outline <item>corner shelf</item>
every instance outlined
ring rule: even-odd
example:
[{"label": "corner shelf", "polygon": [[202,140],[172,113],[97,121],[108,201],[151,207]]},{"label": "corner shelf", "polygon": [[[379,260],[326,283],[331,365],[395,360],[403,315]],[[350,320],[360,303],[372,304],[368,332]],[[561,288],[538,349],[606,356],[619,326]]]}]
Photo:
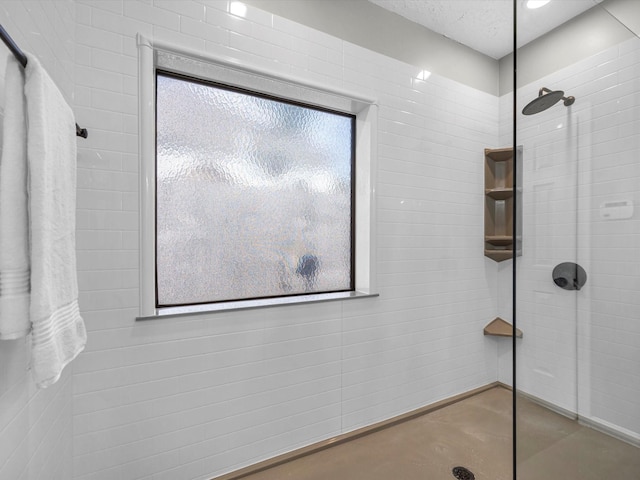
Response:
[{"label": "corner shelf", "polygon": [[[513,336],[513,325],[499,317],[497,317],[484,327],[484,335],[500,336],[511,337]],[[516,328],[515,333],[516,337],[521,338],[523,337],[523,333],[520,329]]]},{"label": "corner shelf", "polygon": [[497,162],[502,161],[507,161],[513,158],[513,149],[510,147],[506,147],[504,148],[491,149],[487,148],[485,150],[485,155],[489,157],[493,160]]},{"label": "corner shelf", "polygon": [[507,246],[513,244],[513,237],[510,235],[495,235],[493,236],[485,236],[485,242],[489,243],[495,246]]},{"label": "corner shelf", "polygon": [[[512,258],[515,247],[517,255],[521,255],[521,237],[518,228],[518,235],[515,242],[513,236],[514,204],[515,204],[514,171],[520,173],[513,163],[517,161],[520,167],[521,149],[519,146],[514,156],[514,149],[510,148],[484,149],[485,162],[485,223],[484,230],[485,240],[484,255],[499,263]],[[518,214],[516,221],[520,222]]]},{"label": "corner shelf", "polygon": [[503,250],[485,250],[484,255],[493,260],[499,262],[513,258],[513,250],[501,249]]},{"label": "corner shelf", "polygon": [[513,196],[513,187],[507,188],[501,188],[487,189],[485,192],[486,194],[495,200],[505,200]]}]

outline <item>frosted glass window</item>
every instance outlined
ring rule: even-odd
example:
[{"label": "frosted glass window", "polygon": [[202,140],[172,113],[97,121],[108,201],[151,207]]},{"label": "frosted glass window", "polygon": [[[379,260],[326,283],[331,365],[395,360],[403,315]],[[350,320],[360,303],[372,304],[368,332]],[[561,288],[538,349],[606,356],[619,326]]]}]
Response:
[{"label": "frosted glass window", "polygon": [[353,217],[355,116],[297,104],[229,87],[157,72],[156,134],[156,257],[157,307],[353,290]]}]

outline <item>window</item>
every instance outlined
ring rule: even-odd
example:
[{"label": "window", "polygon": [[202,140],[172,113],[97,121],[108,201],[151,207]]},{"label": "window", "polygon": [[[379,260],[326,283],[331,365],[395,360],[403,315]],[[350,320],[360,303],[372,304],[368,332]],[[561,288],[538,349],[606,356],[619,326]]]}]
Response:
[{"label": "window", "polygon": [[158,71],[156,82],[156,255],[157,307],[353,290],[353,216],[355,116],[281,100],[266,95]]},{"label": "window", "polygon": [[140,228],[140,319],[166,315],[358,297],[374,295],[374,169],[377,108],[373,101],[354,93],[254,67],[234,60],[181,51],[139,36],[140,82],[141,223]]}]

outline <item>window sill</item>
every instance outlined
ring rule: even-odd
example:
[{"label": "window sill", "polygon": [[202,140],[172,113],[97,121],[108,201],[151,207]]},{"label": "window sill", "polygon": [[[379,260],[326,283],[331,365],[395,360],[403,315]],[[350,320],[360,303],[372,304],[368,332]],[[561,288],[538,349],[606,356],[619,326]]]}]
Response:
[{"label": "window sill", "polygon": [[194,315],[246,310],[260,308],[276,307],[280,306],[305,304],[347,300],[365,298],[378,297],[379,293],[367,293],[356,291],[354,292],[347,292],[316,294],[291,297],[281,297],[269,299],[249,300],[212,304],[158,308],[155,315],[137,317],[136,320],[148,320],[181,316]]}]

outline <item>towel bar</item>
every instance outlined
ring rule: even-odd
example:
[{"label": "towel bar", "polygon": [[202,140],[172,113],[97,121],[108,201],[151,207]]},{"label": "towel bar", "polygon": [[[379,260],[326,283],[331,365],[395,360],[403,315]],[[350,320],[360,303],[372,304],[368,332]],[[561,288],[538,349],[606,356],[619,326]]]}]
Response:
[{"label": "towel bar", "polygon": [[[27,62],[27,58],[8,33],[0,23],[0,36],[9,49],[13,54],[17,60],[21,63],[23,67],[26,67]],[[88,138],[88,133],[87,129],[79,127],[76,122],[76,136],[84,138]]]}]

